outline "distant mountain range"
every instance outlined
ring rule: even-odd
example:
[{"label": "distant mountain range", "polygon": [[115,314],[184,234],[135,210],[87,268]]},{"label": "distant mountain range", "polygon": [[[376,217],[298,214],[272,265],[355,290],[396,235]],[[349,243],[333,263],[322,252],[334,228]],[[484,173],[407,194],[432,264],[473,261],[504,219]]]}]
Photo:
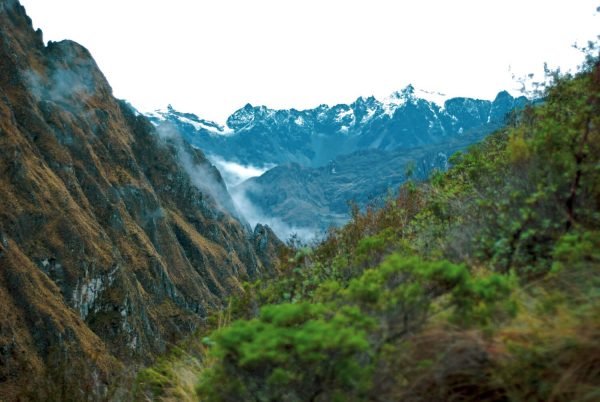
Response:
[{"label": "distant mountain range", "polygon": [[515,98],[506,92],[500,92],[494,101],[489,101],[466,98],[453,98],[440,105],[417,96],[415,88],[410,85],[381,102],[373,97],[365,98],[361,97],[351,104],[341,104],[331,107],[324,105],[308,110],[276,110],[248,104],[231,115],[227,120],[225,127],[198,117],[193,114],[177,112],[172,107],[147,115],[156,124],[168,122],[177,126],[188,142],[200,148],[206,153],[220,156],[224,159],[250,165],[297,163],[303,166],[320,167],[339,156],[366,149],[376,149],[390,151],[442,143],[456,137],[492,130],[503,124],[505,115],[516,107],[524,105],[527,101],[525,97]]},{"label": "distant mountain range", "polygon": [[434,169],[446,169],[450,154],[472,144],[503,125],[506,117],[512,110],[521,108],[529,101],[524,97],[514,97],[505,91],[500,92],[493,101],[465,98],[442,99],[444,104],[410,85],[384,100],[360,97],[351,104],[323,105],[307,110],[276,110],[248,104],[231,115],[224,126],[200,118],[193,114],[180,112],[170,107],[146,115],[157,126],[168,125],[176,128],[187,142],[201,149],[219,165],[219,161],[226,161],[245,166],[266,167],[276,166],[259,177],[252,178],[243,183],[232,182],[228,183],[234,199],[251,224],[259,220],[271,225],[282,238],[293,232],[311,233],[344,223],[348,218],[348,201],[353,200],[361,206],[377,201],[390,190],[394,190],[406,180],[405,170],[408,164],[414,164],[416,178],[424,178]]}]

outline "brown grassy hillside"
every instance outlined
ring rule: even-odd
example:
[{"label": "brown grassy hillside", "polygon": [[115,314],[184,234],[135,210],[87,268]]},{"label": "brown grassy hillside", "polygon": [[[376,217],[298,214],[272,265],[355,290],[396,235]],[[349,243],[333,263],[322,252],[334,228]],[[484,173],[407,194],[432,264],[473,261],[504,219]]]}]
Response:
[{"label": "brown grassy hillside", "polygon": [[[161,137],[147,120],[113,97],[111,88],[86,49],[70,40],[44,45],[41,31],[34,32],[30,19],[17,1],[0,0],[0,400],[14,400],[19,393],[35,390],[29,395],[47,399],[42,390],[52,388],[56,399],[102,398],[110,381],[109,374],[123,362],[144,362],[199,326],[210,309],[219,306],[224,297],[237,287],[240,279],[252,279],[272,269],[271,262],[277,240],[268,229],[260,227],[253,233],[238,217],[218,172],[200,152],[185,146],[175,138]],[[191,161],[186,167],[180,163],[182,155]],[[66,391],[78,388],[86,391],[79,394]]]}]

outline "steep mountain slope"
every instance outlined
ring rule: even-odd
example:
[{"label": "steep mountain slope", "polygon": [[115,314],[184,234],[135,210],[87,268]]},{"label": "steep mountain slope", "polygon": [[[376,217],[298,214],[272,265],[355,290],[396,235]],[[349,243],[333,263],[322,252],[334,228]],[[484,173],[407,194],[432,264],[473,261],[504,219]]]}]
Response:
[{"label": "steep mountain slope", "polygon": [[59,400],[97,399],[106,395],[111,375],[123,363],[144,362],[199,326],[209,310],[219,306],[241,279],[251,279],[273,270],[273,256],[278,241],[266,226],[252,230],[239,219],[219,173],[203,156],[166,129],[159,134],[145,117],[137,115],[128,105],[113,98],[111,88],[86,49],[70,40],[44,45],[41,31],[34,32],[23,7],[15,0],[0,0],[0,218],[0,400],[11,400],[32,390],[30,397]]},{"label": "steep mountain slope", "polygon": [[408,175],[414,179],[425,179],[434,170],[446,170],[449,165],[448,158],[455,152],[465,148],[476,141],[473,135],[449,142],[405,150],[388,151],[369,149],[338,157],[322,168],[303,167],[297,164],[288,164],[276,167],[257,177],[251,178],[231,189],[233,197],[241,205],[252,206],[254,214],[248,219],[266,222],[284,239],[295,233],[306,239],[315,236],[319,237],[330,227],[338,227],[346,223],[350,217],[349,201],[362,208],[366,206],[379,206],[407,180]]},{"label": "steep mountain slope", "polygon": [[409,86],[382,102],[373,97],[359,98],[350,105],[341,104],[331,107],[324,105],[308,110],[272,110],[263,106],[255,107],[249,104],[237,111],[228,118],[226,127],[201,119],[192,114],[179,112],[170,107],[165,112],[158,111],[149,115],[150,120],[157,125],[168,122],[176,126],[187,141],[212,155],[239,163],[260,166],[275,164],[297,163],[303,166],[321,167],[338,156],[366,149],[375,149],[387,151],[412,148],[441,143],[474,133],[489,133],[503,124],[505,116],[513,109],[522,107],[527,101],[524,97],[514,98],[506,92],[500,92],[493,102],[466,98],[454,98],[446,100],[443,106],[419,97],[420,92]]}]

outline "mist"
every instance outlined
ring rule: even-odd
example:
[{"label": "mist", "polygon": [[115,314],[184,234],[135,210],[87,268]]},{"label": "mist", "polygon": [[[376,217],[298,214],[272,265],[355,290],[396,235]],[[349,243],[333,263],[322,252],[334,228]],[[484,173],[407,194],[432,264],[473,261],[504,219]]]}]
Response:
[{"label": "mist", "polygon": [[239,185],[249,179],[260,176],[278,165],[272,164],[268,164],[260,167],[247,164],[242,164],[232,161],[228,161],[216,155],[209,155],[208,157],[220,171],[223,178],[227,185],[231,197],[237,209],[243,216],[246,221],[254,228],[258,223],[269,226],[275,233],[278,237],[284,241],[295,235],[303,241],[309,243],[321,237],[317,228],[301,227],[290,225],[279,218],[275,217],[252,202],[247,192],[247,187]]},{"label": "mist", "polygon": [[301,227],[294,226],[287,223],[280,219],[269,214],[253,203],[249,198],[246,190],[239,186],[231,189],[230,192],[233,201],[238,209],[253,228],[258,223],[264,224],[268,225],[279,238],[284,241],[290,239],[294,234],[303,241],[307,243],[319,240],[323,235],[317,228]]},{"label": "mist", "polygon": [[[274,216],[253,203],[244,188],[241,184],[251,178],[260,176],[277,165],[271,164],[259,167],[247,164],[243,165],[233,161],[229,161],[214,155],[208,155],[207,158],[214,166],[204,166],[194,162],[192,154],[186,149],[184,140],[176,126],[167,122],[163,122],[156,127],[158,135],[165,141],[175,146],[179,163],[190,177],[193,183],[198,189],[211,195],[222,208],[253,228],[259,223],[270,227],[279,238],[285,241],[295,235],[304,242],[312,242],[322,237],[317,228],[293,226]],[[219,174],[225,185],[218,180]]]},{"label": "mist", "polygon": [[207,157],[219,170],[228,188],[232,188],[251,178],[260,176],[267,171],[277,166],[274,164],[268,164],[261,167],[250,165],[243,165],[232,161],[228,161],[216,155],[207,155]]},{"label": "mist", "polygon": [[190,149],[186,149],[186,144],[176,127],[169,123],[164,123],[155,128],[161,139],[171,145],[174,146],[179,164],[188,175],[193,185],[201,191],[210,195],[215,201],[218,208],[234,216],[244,223],[244,217],[236,207],[232,199],[228,194],[226,186],[220,180],[220,171],[207,160],[207,164],[202,164],[195,161]]}]

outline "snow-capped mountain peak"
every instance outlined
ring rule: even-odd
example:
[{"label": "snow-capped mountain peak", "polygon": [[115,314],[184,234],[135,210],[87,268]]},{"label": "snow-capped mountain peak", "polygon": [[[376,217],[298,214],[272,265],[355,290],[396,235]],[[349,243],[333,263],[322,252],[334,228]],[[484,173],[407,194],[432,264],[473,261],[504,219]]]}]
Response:
[{"label": "snow-capped mountain peak", "polygon": [[145,114],[154,125],[157,126],[167,121],[176,125],[191,126],[195,131],[206,132],[212,135],[220,135],[225,136],[233,134],[235,132],[230,127],[220,125],[212,121],[202,119],[192,113],[185,113],[175,110],[171,104],[169,104],[166,109],[159,109]]},{"label": "snow-capped mountain peak", "polygon": [[364,149],[374,149],[388,150],[414,147],[441,142],[455,136],[469,136],[473,131],[488,132],[503,124],[506,113],[527,103],[526,98],[513,98],[509,93],[501,92],[494,101],[463,98],[446,99],[444,94],[421,90],[410,85],[381,100],[372,97],[359,97],[352,104],[322,105],[306,110],[287,109],[275,110],[266,107],[247,104],[232,114],[227,120],[226,127],[198,118],[195,114],[178,112],[172,107],[147,115],[155,125],[165,121],[175,123],[187,140],[204,151],[250,165],[297,163],[307,166],[319,166],[333,159],[338,155]]}]

